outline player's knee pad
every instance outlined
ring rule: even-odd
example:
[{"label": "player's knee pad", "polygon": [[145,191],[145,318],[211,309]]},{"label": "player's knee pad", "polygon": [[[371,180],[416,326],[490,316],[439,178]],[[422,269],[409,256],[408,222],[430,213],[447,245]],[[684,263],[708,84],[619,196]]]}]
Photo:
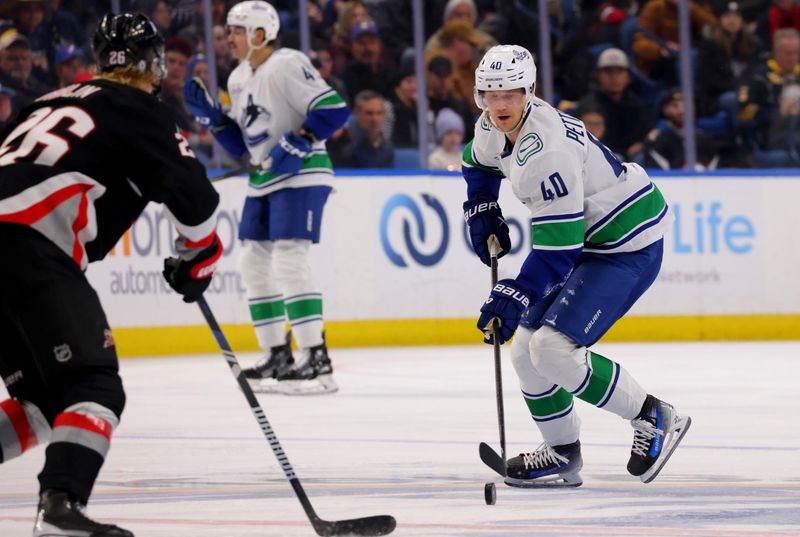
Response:
[{"label": "player's knee pad", "polygon": [[82,401],[71,405],[57,415],[54,421],[50,440],[51,444],[64,443],[81,446],[94,451],[104,458],[108,452],[112,434],[119,422],[119,415],[104,405],[91,401]]},{"label": "player's knee pad", "polygon": [[511,361],[517,374],[521,378],[529,373],[533,368],[529,347],[534,331],[524,327],[519,327],[516,331],[510,347]]},{"label": "player's knee pad", "polygon": [[28,401],[11,399],[0,402],[0,463],[21,455],[35,446],[49,441],[51,430],[49,423],[40,410],[36,405]]},{"label": "player's knee pad", "polygon": [[286,284],[291,285],[295,283],[310,281],[311,275],[311,268],[308,260],[311,241],[298,239],[276,240],[273,253],[274,259],[274,263],[275,277]]},{"label": "player's knee pad", "polygon": [[239,267],[242,278],[249,292],[252,289],[271,284],[274,277],[272,261],[273,243],[266,241],[262,241],[244,240],[242,246],[239,258]]},{"label": "player's knee pad", "polygon": [[552,382],[561,386],[568,390],[574,389],[582,382],[586,375],[585,348],[578,345],[563,334],[548,326],[544,325],[533,334],[530,343],[530,349],[533,365],[537,371]]}]

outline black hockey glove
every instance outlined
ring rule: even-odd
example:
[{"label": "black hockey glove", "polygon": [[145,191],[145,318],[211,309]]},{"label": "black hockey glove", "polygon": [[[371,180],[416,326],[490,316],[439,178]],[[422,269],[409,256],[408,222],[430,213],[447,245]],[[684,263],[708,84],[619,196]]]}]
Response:
[{"label": "black hockey glove", "polygon": [[501,249],[498,255],[498,259],[507,254],[511,248],[509,229],[504,219],[497,201],[487,196],[478,196],[467,201],[463,205],[465,220],[469,227],[469,232],[473,248],[475,252],[484,264],[491,265],[488,243],[489,238],[493,235],[497,238]]},{"label": "black hockey glove", "polygon": [[179,257],[171,257],[164,260],[164,269],[162,273],[169,285],[178,293],[182,295],[185,303],[194,302],[200,297],[210,284],[217,262],[221,255],[223,248],[218,237],[215,232],[208,246],[193,243],[182,237],[176,241]]}]

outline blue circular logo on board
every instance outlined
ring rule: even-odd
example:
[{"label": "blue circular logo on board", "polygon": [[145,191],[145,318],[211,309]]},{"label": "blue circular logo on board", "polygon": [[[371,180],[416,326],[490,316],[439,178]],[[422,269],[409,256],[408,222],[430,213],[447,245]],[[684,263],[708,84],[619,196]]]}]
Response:
[{"label": "blue circular logo on board", "polygon": [[429,254],[425,254],[419,251],[415,243],[413,230],[416,229],[416,242],[425,244],[426,238],[430,234],[426,232],[426,223],[421,210],[413,198],[405,194],[396,194],[387,201],[382,210],[380,226],[381,242],[384,252],[392,263],[399,267],[408,267],[406,259],[391,243],[389,232],[390,219],[395,210],[402,208],[406,209],[408,213],[393,221],[393,226],[402,221],[403,250],[416,264],[427,267],[437,264],[443,257],[447,249],[449,238],[449,226],[446,214],[442,205],[436,198],[428,194],[421,195],[424,202],[436,215],[435,224],[441,228],[441,243]]}]

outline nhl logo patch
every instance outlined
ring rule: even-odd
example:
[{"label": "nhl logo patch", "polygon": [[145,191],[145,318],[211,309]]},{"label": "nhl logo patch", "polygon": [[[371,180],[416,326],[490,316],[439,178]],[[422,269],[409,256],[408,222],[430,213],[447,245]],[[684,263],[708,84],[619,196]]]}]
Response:
[{"label": "nhl logo patch", "polygon": [[63,363],[69,361],[72,357],[72,353],[71,349],[68,344],[54,346],[53,350],[56,361]]}]

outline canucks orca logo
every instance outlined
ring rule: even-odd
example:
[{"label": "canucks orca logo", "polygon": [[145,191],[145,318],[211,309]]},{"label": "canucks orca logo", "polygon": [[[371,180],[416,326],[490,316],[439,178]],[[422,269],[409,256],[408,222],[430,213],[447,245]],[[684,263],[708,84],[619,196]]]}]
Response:
[{"label": "canucks orca logo", "polygon": [[[386,203],[382,211],[380,228],[382,248],[391,262],[398,267],[408,267],[406,260],[392,246],[389,236],[389,228],[390,218],[396,209],[404,208],[410,211],[417,233],[418,241],[424,243],[426,239],[426,226],[421,210],[410,196],[403,194],[398,194],[391,197]],[[435,250],[430,254],[421,253],[417,248],[412,237],[412,224],[408,218],[404,217],[402,221],[402,233],[406,249],[413,261],[422,266],[429,267],[438,263],[443,257],[447,249],[449,241],[449,226],[446,214],[439,200],[428,194],[422,194],[423,201],[436,213],[441,226],[441,242]]]},{"label": "canucks orca logo", "polygon": [[271,114],[267,109],[260,105],[255,104],[253,98],[252,94],[248,94],[247,105],[245,108],[245,133],[248,145],[253,146],[268,139],[270,135],[267,129],[265,128],[256,134],[250,134],[251,127],[260,119],[264,122],[268,122],[271,118]]}]

